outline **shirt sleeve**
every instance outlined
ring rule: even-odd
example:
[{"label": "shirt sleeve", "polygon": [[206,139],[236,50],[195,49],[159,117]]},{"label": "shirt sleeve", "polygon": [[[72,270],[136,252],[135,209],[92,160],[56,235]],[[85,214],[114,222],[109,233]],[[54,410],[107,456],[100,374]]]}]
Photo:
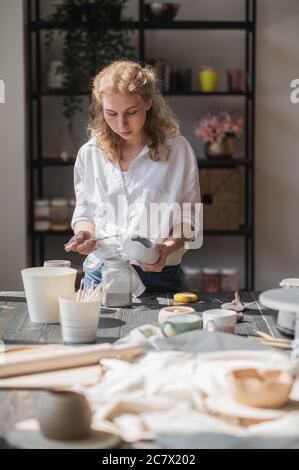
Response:
[{"label": "shirt sleeve", "polygon": [[87,221],[93,223],[94,221],[94,216],[92,208],[89,206],[86,195],[87,193],[85,179],[85,167],[82,150],[80,150],[78,154],[74,168],[74,185],[76,200],[76,206],[72,217],[71,226],[73,230],[75,225],[78,221]]},{"label": "shirt sleeve", "polygon": [[174,233],[176,227],[183,224],[184,230],[184,234],[187,235],[187,231],[191,230],[193,235],[192,240],[196,237],[201,228],[202,210],[200,189],[198,165],[197,160],[191,145],[187,143],[184,156],[186,160],[185,172],[183,174],[183,178],[184,178],[181,198],[179,202],[181,207],[179,218],[174,220],[173,231]]}]

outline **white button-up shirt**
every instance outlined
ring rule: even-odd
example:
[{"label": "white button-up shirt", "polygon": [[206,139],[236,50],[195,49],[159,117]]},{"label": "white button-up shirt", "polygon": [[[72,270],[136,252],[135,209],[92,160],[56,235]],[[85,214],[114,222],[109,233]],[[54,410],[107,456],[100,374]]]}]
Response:
[{"label": "white button-up shirt", "polygon": [[[192,148],[188,141],[183,136],[176,136],[167,140],[165,145],[159,148],[159,161],[152,161],[148,155],[149,149],[146,145],[131,163],[128,171],[122,172],[118,162],[114,164],[107,158],[104,152],[96,147],[96,141],[95,137],[80,148],[76,161],[74,171],[74,181],[76,197],[76,205],[72,220],[72,229],[78,221],[88,221],[96,225],[96,234],[100,236],[122,234],[116,238],[112,238],[100,242],[98,249],[89,255],[84,264],[84,270],[92,271],[102,264],[105,258],[117,254],[122,254],[122,247],[124,240],[136,231],[143,212],[140,207],[148,208],[150,203],[200,203],[200,194],[198,168],[197,161]],[[186,248],[180,248],[174,252],[167,258],[166,265],[176,265],[180,263],[182,255],[186,252]],[[156,243],[162,243],[167,236],[161,238],[157,226],[152,226],[148,238]],[[192,225],[192,221],[183,220],[182,222]],[[139,264],[137,260],[131,260],[132,264]],[[115,221],[115,215],[118,211],[118,217]],[[111,207],[114,211],[114,216],[111,211]]]}]

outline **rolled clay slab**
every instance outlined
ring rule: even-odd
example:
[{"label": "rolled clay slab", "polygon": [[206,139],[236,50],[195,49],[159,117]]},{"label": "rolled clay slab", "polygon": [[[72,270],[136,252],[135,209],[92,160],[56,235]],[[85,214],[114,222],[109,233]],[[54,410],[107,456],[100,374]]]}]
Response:
[{"label": "rolled clay slab", "polygon": [[190,307],[182,306],[169,306],[161,309],[159,313],[158,320],[160,324],[161,324],[167,321],[171,321],[172,320],[174,316],[188,314],[195,312],[194,308]]}]

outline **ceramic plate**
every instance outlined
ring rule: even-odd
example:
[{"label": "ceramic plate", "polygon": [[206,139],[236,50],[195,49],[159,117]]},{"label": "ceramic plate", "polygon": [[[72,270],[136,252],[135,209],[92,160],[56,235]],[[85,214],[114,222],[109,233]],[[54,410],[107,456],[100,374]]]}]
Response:
[{"label": "ceramic plate", "polygon": [[69,441],[54,440],[46,438],[40,431],[38,423],[36,420],[28,420],[16,424],[15,428],[6,433],[5,438],[8,444],[14,448],[33,449],[99,449],[114,448],[120,445],[121,441],[120,437],[106,432],[93,430],[89,438]]}]

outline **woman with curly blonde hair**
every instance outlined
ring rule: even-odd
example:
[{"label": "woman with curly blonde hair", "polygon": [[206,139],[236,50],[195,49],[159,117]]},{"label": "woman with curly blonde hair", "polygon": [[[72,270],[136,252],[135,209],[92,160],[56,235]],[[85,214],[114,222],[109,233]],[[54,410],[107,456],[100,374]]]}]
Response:
[{"label": "woman with curly blonde hair", "polygon": [[[147,210],[151,204],[195,203],[200,202],[200,195],[197,162],[189,142],[180,135],[179,124],[160,93],[158,81],[151,67],[126,60],[112,62],[94,78],[92,92],[92,114],[89,126],[91,138],[79,151],[74,170],[74,178],[76,197],[76,207],[73,215],[72,224],[74,235],[65,247],[66,251],[74,251],[88,256],[84,264],[85,275],[84,283],[87,288],[93,280],[94,286],[101,281],[101,266],[105,259],[116,254],[126,256],[123,246],[126,239],[136,232],[144,213],[136,208],[136,203],[142,203]],[[185,251],[185,241],[190,240],[193,236],[185,236],[186,226],[190,229],[194,224],[185,219],[172,224],[166,236],[162,236],[159,224],[150,224],[150,234],[148,238],[154,242],[159,255],[156,264],[143,264],[135,259],[130,259],[131,264],[146,288],[154,290],[182,288],[180,268],[181,258]],[[178,225],[184,230],[177,231]],[[97,241],[105,236],[105,240]]]}]

